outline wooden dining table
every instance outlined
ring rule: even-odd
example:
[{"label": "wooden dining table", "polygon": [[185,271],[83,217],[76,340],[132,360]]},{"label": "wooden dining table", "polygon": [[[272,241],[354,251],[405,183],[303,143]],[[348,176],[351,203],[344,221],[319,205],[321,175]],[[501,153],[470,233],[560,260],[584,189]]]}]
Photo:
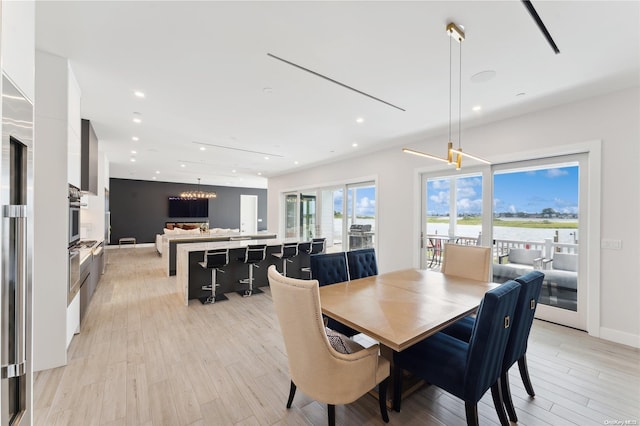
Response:
[{"label": "wooden dining table", "polygon": [[369,336],[394,351],[401,351],[437,332],[459,319],[476,311],[485,293],[500,284],[473,280],[444,274],[430,270],[408,269],[320,287],[321,306],[324,314]]},{"label": "wooden dining table", "polygon": [[457,277],[430,270],[408,269],[320,287],[321,306],[324,314],[378,341],[381,345],[381,354],[393,361],[393,351],[401,351],[434,334],[458,320],[476,311],[485,293],[500,284]]}]

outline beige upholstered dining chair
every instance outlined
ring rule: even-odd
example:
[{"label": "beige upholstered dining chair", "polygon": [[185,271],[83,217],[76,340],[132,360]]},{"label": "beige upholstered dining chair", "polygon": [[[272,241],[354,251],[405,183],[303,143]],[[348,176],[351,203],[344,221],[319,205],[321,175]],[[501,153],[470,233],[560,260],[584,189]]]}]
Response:
[{"label": "beige upholstered dining chair", "polygon": [[353,353],[340,353],[333,348],[329,341],[322,318],[318,280],[301,280],[284,277],[276,271],[275,265],[268,268],[268,275],[273,301],[286,348],[291,379],[291,385],[287,408],[290,408],[297,386],[308,396],[320,402],[328,404],[329,425],[335,424],[335,404],[349,404],[358,399],[379,384],[380,408],[383,421],[388,422],[386,407],[386,391],[390,368],[389,361],[379,355],[378,344],[365,349],[351,340],[348,346]]},{"label": "beige upholstered dining chair", "polygon": [[485,281],[489,280],[490,263],[491,248],[485,247],[451,244],[445,244],[444,257],[441,270],[444,274],[466,278],[481,281]]}]

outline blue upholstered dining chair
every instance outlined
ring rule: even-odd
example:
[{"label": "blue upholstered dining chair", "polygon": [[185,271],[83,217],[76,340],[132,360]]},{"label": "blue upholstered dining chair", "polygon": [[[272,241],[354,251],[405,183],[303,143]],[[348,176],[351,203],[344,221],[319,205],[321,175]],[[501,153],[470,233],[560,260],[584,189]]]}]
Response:
[{"label": "blue upholstered dining chair", "polygon": [[400,411],[400,393],[403,369],[409,370],[419,377],[465,401],[467,425],[478,425],[477,403],[490,387],[498,416],[502,425],[509,425],[500,394],[500,378],[504,353],[511,330],[511,325],[521,285],[515,281],[508,282],[487,292],[480,305],[471,338],[468,343],[441,332],[435,334],[401,352],[394,352],[394,410]]},{"label": "blue upholstered dining chair", "polygon": [[[503,362],[501,377],[502,394],[506,410],[511,421],[518,422],[517,417],[511,396],[508,375],[509,370],[517,361],[521,377],[527,393],[531,396],[535,395],[529,376],[526,358],[527,343],[544,278],[544,274],[538,270],[534,270],[516,279],[521,284],[521,288],[513,319],[513,328],[506,347]],[[475,321],[473,317],[466,317],[446,328],[443,332],[463,341],[470,341]]]},{"label": "blue upholstered dining chair", "polygon": [[350,279],[357,279],[375,275],[377,275],[378,271],[375,252],[374,248],[367,248],[347,252],[347,260]]},{"label": "blue upholstered dining chair", "polygon": [[[329,285],[345,281],[349,281],[349,272],[348,274],[346,255],[343,251],[338,253],[333,253],[315,254],[310,256],[311,279],[318,280],[320,286]],[[359,332],[329,317],[327,327],[345,335],[351,337]]]}]

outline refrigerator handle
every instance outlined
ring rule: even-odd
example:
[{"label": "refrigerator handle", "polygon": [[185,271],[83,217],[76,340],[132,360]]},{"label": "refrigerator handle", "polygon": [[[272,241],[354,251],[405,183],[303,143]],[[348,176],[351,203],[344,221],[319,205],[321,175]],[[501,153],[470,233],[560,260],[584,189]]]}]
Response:
[{"label": "refrigerator handle", "polygon": [[[2,217],[9,219],[10,224],[13,228],[15,237],[13,242],[9,241],[9,253],[4,254],[2,261],[4,265],[3,286],[6,290],[11,279],[8,273],[11,268],[6,268],[11,260],[10,253],[14,253],[15,269],[15,308],[16,314],[15,323],[17,340],[14,351],[12,363],[10,357],[4,346],[2,351],[6,358],[2,360],[1,378],[10,378],[24,375],[26,362],[26,313],[27,255],[26,251],[27,247],[27,223],[27,213],[25,205],[4,205]],[[7,239],[10,233],[4,233]]]}]

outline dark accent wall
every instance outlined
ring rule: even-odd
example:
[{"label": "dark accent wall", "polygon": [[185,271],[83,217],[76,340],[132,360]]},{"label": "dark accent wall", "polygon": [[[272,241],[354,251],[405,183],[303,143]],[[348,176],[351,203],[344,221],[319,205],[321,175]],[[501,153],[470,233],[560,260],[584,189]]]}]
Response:
[{"label": "dark accent wall", "polygon": [[[138,243],[146,243],[155,242],[155,235],[161,233],[166,222],[199,222],[204,221],[208,218],[176,218],[168,216],[168,197],[177,196],[182,192],[188,190],[197,190],[199,185],[164,182],[110,178],[109,200],[111,215],[111,244],[117,244],[120,237],[135,237]],[[258,231],[266,230],[267,222],[267,189],[201,185],[200,190],[216,192],[217,197],[209,200],[209,222],[210,228],[240,228],[240,195],[258,195]]]}]

